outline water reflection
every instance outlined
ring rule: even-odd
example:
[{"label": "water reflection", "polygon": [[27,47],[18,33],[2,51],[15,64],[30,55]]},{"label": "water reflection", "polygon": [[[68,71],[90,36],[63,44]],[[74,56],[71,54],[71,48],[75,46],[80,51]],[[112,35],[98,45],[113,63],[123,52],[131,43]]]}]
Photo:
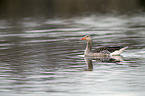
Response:
[{"label": "water reflection", "polygon": [[[144,72],[145,66],[144,60],[145,54],[145,48],[144,44],[145,38],[145,24],[144,15],[134,16],[136,17],[120,16],[97,16],[93,15],[91,16],[78,18],[66,19],[46,19],[42,24],[32,20],[31,18],[24,18],[19,26],[17,25],[20,23],[13,23],[9,21],[5,21],[8,23],[0,23],[0,30],[1,36],[0,43],[0,86],[1,92],[6,94],[9,93],[15,96],[20,94],[24,96],[30,94],[39,96],[43,94],[51,96],[56,96],[61,94],[63,96],[67,96],[79,94],[79,96],[84,96],[87,92],[87,96],[99,95],[100,96],[103,94],[107,96],[110,94],[110,96],[123,93],[124,92],[131,92],[134,90],[144,95],[144,88],[143,84],[145,83],[145,70]],[[94,43],[98,46],[116,45],[129,46],[129,47],[122,55],[122,56],[86,58],[86,63],[84,62],[83,51],[86,45],[78,39],[87,34],[88,35],[93,35]],[[85,68],[87,63],[88,68],[84,70],[84,66]],[[134,81],[131,84],[130,81]],[[41,92],[42,94],[36,94]]]},{"label": "water reflection", "polygon": [[124,61],[123,57],[121,55],[119,56],[108,56],[94,57],[86,57],[84,58],[88,67],[88,68],[84,70],[86,71],[93,71],[93,65],[92,60],[95,60],[97,62],[101,62],[99,61],[104,62],[111,63],[115,63],[119,62]]}]

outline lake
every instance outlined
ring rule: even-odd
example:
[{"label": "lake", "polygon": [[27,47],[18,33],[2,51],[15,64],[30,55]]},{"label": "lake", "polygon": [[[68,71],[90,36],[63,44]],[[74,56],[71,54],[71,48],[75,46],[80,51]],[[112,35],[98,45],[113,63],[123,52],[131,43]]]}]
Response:
[{"label": "lake", "polygon": [[[60,18],[46,19],[41,22],[38,20],[31,18],[25,18],[17,20],[6,20],[4,19],[0,20],[0,82],[0,95],[3,96],[70,96],[144,96],[145,92],[145,18],[144,20],[145,14],[127,15],[109,15],[99,15],[79,16],[71,18],[66,19]],[[94,47],[105,46],[115,46],[120,45],[129,47],[119,56],[108,58],[85,58],[84,53],[86,42],[79,40],[86,35],[91,35],[93,39],[94,43]]]}]

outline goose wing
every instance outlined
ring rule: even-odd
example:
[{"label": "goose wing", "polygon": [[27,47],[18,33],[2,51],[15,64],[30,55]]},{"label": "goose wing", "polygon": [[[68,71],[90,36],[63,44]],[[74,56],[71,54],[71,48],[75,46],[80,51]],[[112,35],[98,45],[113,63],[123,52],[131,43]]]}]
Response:
[{"label": "goose wing", "polygon": [[119,49],[123,48],[123,46],[111,46],[107,47],[100,47],[95,49],[94,51],[98,53],[106,51],[111,53],[117,50],[121,50]]}]

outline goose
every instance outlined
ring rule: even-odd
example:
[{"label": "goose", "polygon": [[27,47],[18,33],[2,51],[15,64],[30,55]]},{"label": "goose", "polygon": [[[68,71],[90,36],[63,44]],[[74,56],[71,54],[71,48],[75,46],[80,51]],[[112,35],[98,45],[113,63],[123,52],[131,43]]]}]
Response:
[{"label": "goose", "polygon": [[84,53],[85,56],[114,56],[119,55],[127,48],[129,47],[127,45],[126,47],[120,46],[116,46],[102,47],[98,48],[94,50],[92,50],[92,40],[91,36],[87,35],[86,36],[80,39],[80,40],[84,40],[87,41],[87,45],[85,50]]}]

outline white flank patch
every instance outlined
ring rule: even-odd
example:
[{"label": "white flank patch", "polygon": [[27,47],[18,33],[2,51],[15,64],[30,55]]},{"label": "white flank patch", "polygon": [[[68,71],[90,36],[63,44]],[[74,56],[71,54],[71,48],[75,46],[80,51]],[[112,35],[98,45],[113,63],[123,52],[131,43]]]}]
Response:
[{"label": "white flank patch", "polygon": [[129,47],[127,46],[123,48],[122,48],[119,50],[117,50],[110,54],[110,55],[114,56],[115,55],[119,55],[127,48]]}]

